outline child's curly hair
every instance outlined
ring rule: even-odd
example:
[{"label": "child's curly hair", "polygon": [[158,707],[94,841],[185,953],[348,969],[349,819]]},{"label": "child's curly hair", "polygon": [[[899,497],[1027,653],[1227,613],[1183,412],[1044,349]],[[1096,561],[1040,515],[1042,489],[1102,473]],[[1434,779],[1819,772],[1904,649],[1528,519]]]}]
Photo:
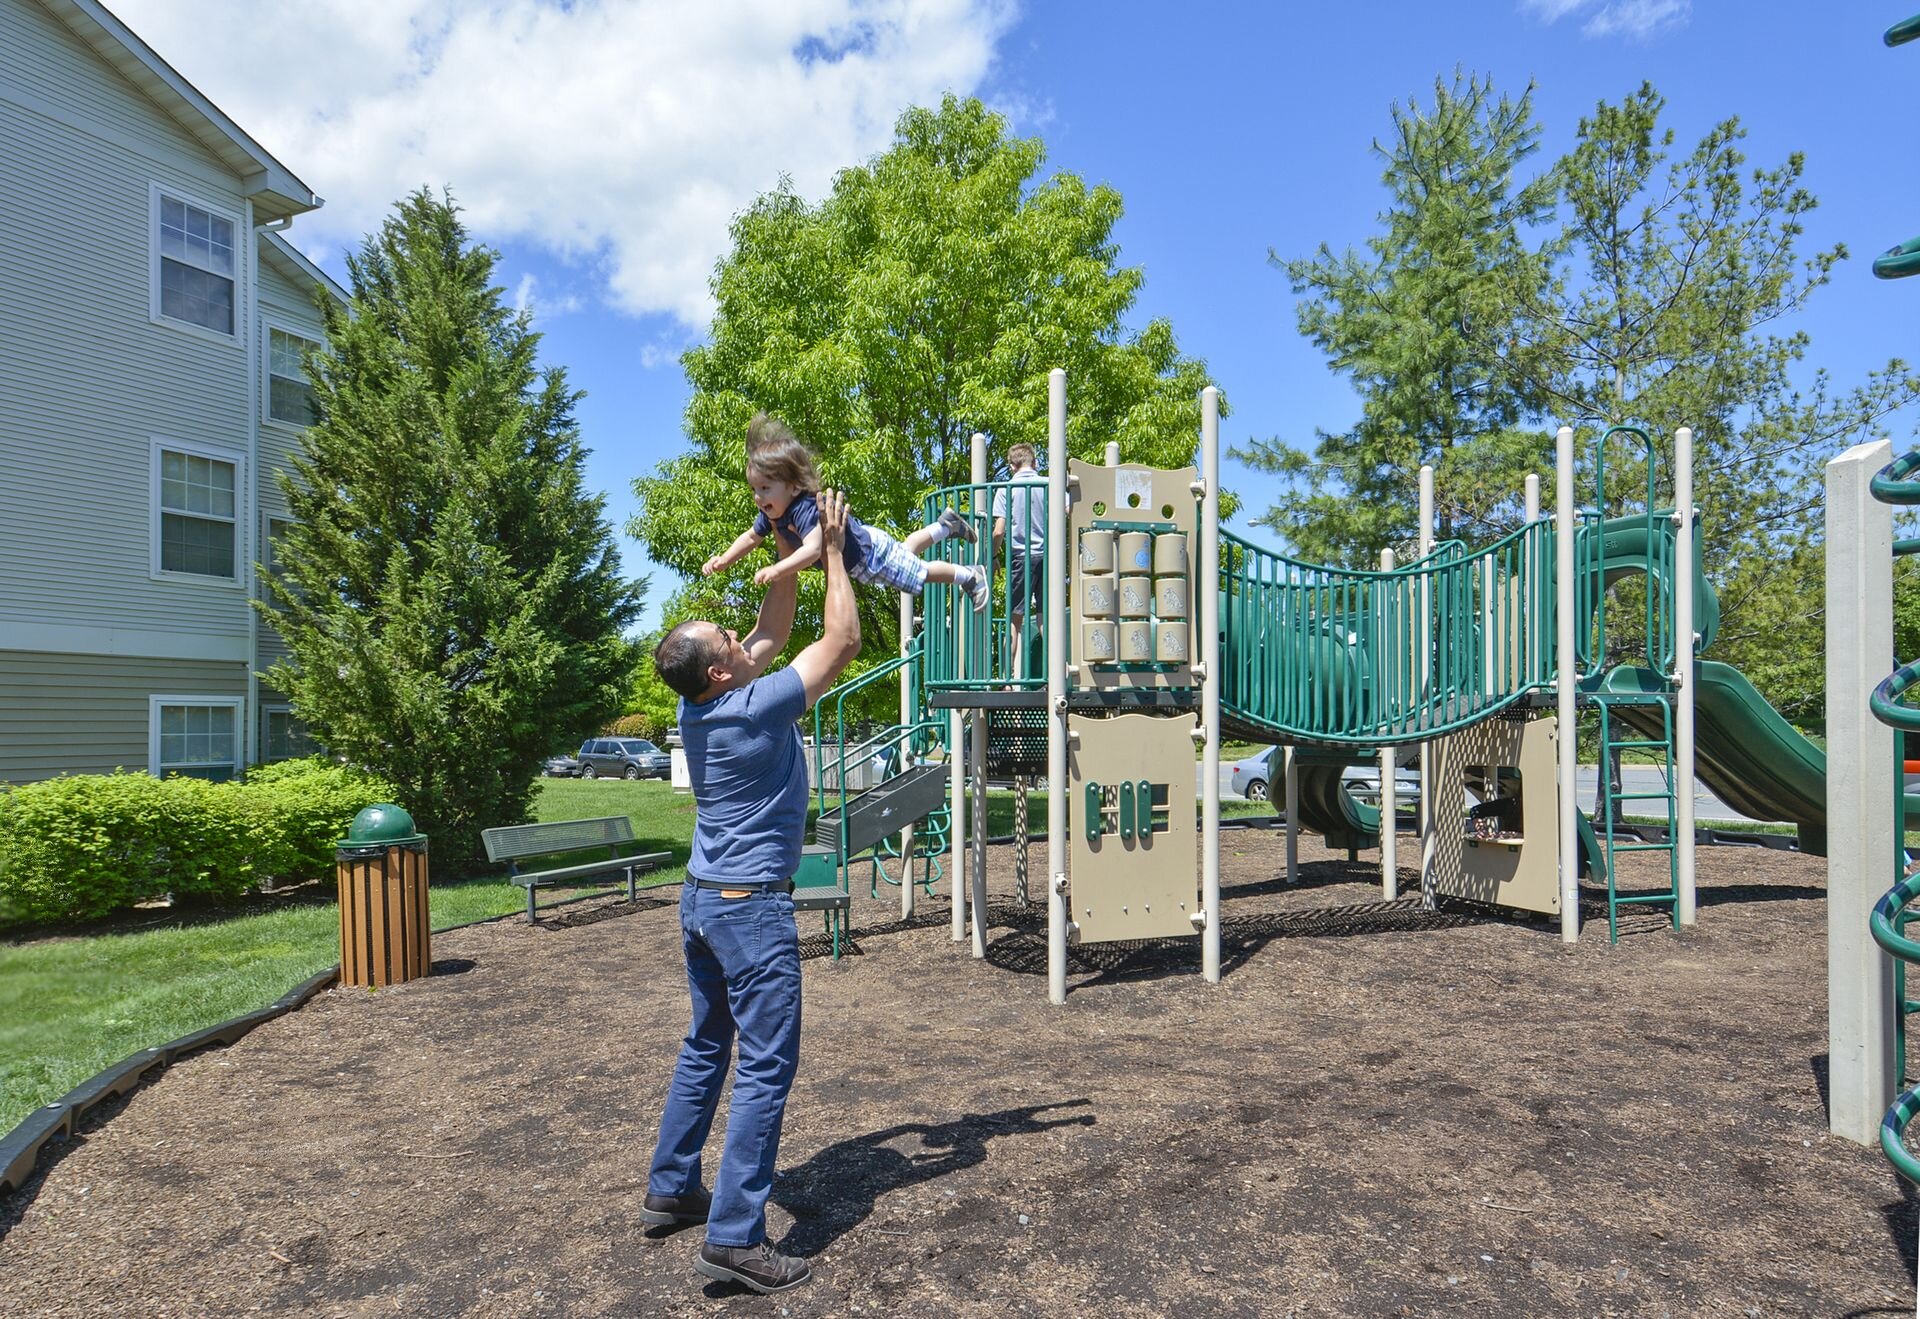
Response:
[{"label": "child's curly hair", "polygon": [[784,483],[803,493],[819,494],[820,482],[811,453],[782,422],[763,412],[756,415],[749,424],[746,443],[747,468],[771,480]]}]

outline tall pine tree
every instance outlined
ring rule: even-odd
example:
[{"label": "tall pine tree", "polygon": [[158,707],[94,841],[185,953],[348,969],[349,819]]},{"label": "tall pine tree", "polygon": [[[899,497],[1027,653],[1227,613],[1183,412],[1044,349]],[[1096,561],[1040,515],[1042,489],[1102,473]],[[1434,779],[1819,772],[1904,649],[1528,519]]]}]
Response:
[{"label": "tall pine tree", "polygon": [[283,636],[293,657],[267,674],[323,746],[394,781],[439,854],[458,862],[477,856],[480,829],[525,820],[541,759],[617,713],[636,659],[622,631],[637,617],[643,584],[623,579],[601,496],[583,490],[583,449],[563,370],[537,366],[538,337],[492,283],[496,254],[470,242],[452,201],[422,190],[408,197],[348,261],[352,300],[345,310],[323,299],[328,344],[307,364],[319,414],[282,484],[295,521],[276,548],[278,572],[264,616]]},{"label": "tall pine tree", "polygon": [[1394,105],[1392,137],[1374,143],[1390,200],[1364,253],[1322,246],[1311,259],[1272,259],[1305,297],[1296,311],[1300,330],[1326,353],[1331,368],[1350,377],[1361,396],[1361,415],[1349,431],[1320,433],[1311,454],[1280,439],[1254,442],[1234,455],[1254,466],[1293,477],[1294,486],[1263,519],[1307,558],[1369,567],[1382,546],[1405,546],[1415,535],[1418,468],[1436,466],[1436,508],[1442,538],[1484,539],[1516,524],[1515,495],[1537,460],[1538,433],[1528,427],[1541,393],[1515,358],[1528,347],[1518,319],[1541,295],[1548,265],[1528,243],[1528,231],[1552,213],[1551,181],[1519,182],[1517,169],[1538,147],[1530,90],[1517,100],[1496,95],[1484,79],[1456,80],[1436,83],[1432,106]]}]

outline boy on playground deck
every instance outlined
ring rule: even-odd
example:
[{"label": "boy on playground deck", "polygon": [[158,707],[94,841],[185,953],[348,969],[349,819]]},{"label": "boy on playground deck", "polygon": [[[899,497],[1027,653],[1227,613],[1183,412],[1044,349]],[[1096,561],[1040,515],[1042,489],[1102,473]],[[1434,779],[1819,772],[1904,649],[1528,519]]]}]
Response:
[{"label": "boy on playground deck", "polygon": [[[755,573],[754,581],[765,587],[818,563],[822,545],[816,494],[820,486],[811,454],[783,424],[762,412],[750,422],[747,443],[747,477],[758,511],[753,525],[726,550],[703,564],[704,576],[723,571],[757,548],[776,525],[788,539],[800,541],[800,549]],[[988,596],[988,572],[980,567],[920,559],[919,555],[929,546],[954,535],[972,543],[978,535],[954,509],[947,509],[931,524],[911,534],[904,543],[848,514],[844,542],[844,557],[849,575],[856,581],[881,583],[917,597],[928,581],[958,585],[967,592],[975,608],[985,608]]]}]

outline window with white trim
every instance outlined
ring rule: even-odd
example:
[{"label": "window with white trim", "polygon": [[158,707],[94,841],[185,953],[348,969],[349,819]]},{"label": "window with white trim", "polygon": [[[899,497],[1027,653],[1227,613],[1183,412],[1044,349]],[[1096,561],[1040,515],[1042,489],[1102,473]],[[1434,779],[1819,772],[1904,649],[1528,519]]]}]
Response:
[{"label": "window with white trim", "polygon": [[261,761],[265,763],[313,755],[318,748],[308,734],[304,723],[295,716],[289,706],[270,706],[263,707],[261,714]]},{"label": "window with white trim", "polygon": [[238,463],[209,453],[155,443],[156,569],[161,572],[235,580],[238,554]]},{"label": "window with white trim", "polygon": [[234,335],[237,298],[237,272],[236,224],[234,219],[157,188],[154,192],[154,239],[157,257],[155,311],[158,316],[223,335]]},{"label": "window with white trim", "polygon": [[278,328],[270,328],[268,359],[268,414],[270,419],[304,427],[311,425],[318,419],[311,385],[304,366],[304,353],[321,349],[320,343]]},{"label": "window with white trim", "polygon": [[176,774],[222,782],[239,774],[241,702],[238,698],[215,698],[184,696],[155,696],[150,698],[150,772],[161,778]]}]

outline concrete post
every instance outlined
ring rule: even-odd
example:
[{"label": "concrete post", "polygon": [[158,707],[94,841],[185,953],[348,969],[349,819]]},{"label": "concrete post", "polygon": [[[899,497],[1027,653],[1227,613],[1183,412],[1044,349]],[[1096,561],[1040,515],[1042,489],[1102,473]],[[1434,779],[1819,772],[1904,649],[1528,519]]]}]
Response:
[{"label": "concrete post", "polygon": [[[914,912],[916,897],[912,873],[915,827],[910,823],[899,835],[900,865],[900,903],[902,920],[910,919]],[[915,597],[903,592],[899,597],[900,604],[899,621],[900,654],[904,660],[912,648]],[[913,707],[912,665],[903,665],[900,671],[900,723],[904,726],[913,723],[917,713]],[[898,750],[898,762],[902,773],[911,766],[910,738],[901,741]]]},{"label": "concrete post", "polygon": [[[1433,769],[1435,763],[1431,738],[1420,743],[1420,791],[1418,813],[1420,852],[1420,886],[1423,905],[1431,908],[1435,902],[1438,834],[1434,813]],[[1432,700],[1433,624],[1431,564],[1424,564],[1419,580],[1418,661],[1418,699],[1422,709]],[[1434,468],[1425,464],[1419,470],[1418,554],[1424,562],[1435,550]]]},{"label": "concrete post", "polygon": [[1200,533],[1194,580],[1200,627],[1197,649],[1204,671],[1197,675],[1202,685],[1201,721],[1203,734],[1201,807],[1202,851],[1202,955],[1204,980],[1216,984],[1221,978],[1220,802],[1219,795],[1220,727],[1220,642],[1219,491],[1220,487],[1219,390],[1210,385],[1201,392],[1202,417],[1201,462],[1203,486]]},{"label": "concrete post", "polygon": [[1870,480],[1893,456],[1889,442],[1856,445],[1826,466],[1826,619],[1828,874],[1827,896],[1830,1129],[1862,1145],[1872,1145],[1899,1083],[1894,1071],[1894,1033],[1899,1023],[1893,996],[1893,964],[1869,936],[1869,914],[1891,883],[1895,838],[1894,733],[1869,713],[1869,694],[1892,668],[1892,508],[1871,497]]},{"label": "concrete post", "polygon": [[[1380,792],[1379,796],[1381,877],[1383,901],[1393,901],[1398,897],[1397,852],[1397,759],[1394,747],[1382,747],[1379,754]],[[1396,555],[1390,547],[1380,550],[1379,566],[1382,573],[1391,573],[1395,567]],[[1383,640],[1395,635],[1387,625],[1386,606],[1383,602],[1379,634]],[[1386,585],[1382,582],[1382,598],[1384,602]]]},{"label": "concrete post", "polygon": [[1556,627],[1555,654],[1558,738],[1559,881],[1561,904],[1561,937],[1565,943],[1577,943],[1579,929],[1577,765],[1576,655],[1575,650],[1575,537],[1577,514],[1574,499],[1574,434],[1571,427],[1561,427],[1556,438]]},{"label": "concrete post", "polygon": [[1060,569],[1074,562],[1077,548],[1069,543],[1067,509],[1066,372],[1056,367],[1049,372],[1048,491],[1048,526],[1045,591],[1046,613],[1049,811],[1047,828],[1048,908],[1048,1001],[1063,1004],[1066,996],[1066,957],[1070,915],[1067,904],[1067,688],[1066,675],[1067,583],[1072,579]]},{"label": "concrete post", "polygon": [[1695,828],[1695,749],[1696,673],[1694,661],[1696,641],[1693,561],[1695,557],[1693,507],[1693,432],[1684,426],[1676,431],[1674,464],[1676,561],[1674,621],[1675,637],[1675,745],[1674,750],[1675,830],[1678,921],[1683,928],[1696,923]]},{"label": "concrete post", "polygon": [[[1285,833],[1286,881],[1289,886],[1298,883],[1299,796],[1295,749],[1291,744],[1277,748],[1283,786],[1282,798],[1286,819]],[[1269,783],[1270,797],[1273,785]]]},{"label": "concrete post", "polygon": [[[973,841],[971,864],[972,954],[975,958],[985,958],[987,804],[986,784],[988,749],[987,712],[982,709],[974,712],[972,733]],[[980,639],[975,651],[984,657],[983,676],[992,677],[993,649],[986,625],[986,616],[964,602],[956,606],[963,611],[969,629]],[[988,477],[986,436],[977,432],[972,435],[971,468],[970,480],[974,487],[972,499],[977,510]]]}]

